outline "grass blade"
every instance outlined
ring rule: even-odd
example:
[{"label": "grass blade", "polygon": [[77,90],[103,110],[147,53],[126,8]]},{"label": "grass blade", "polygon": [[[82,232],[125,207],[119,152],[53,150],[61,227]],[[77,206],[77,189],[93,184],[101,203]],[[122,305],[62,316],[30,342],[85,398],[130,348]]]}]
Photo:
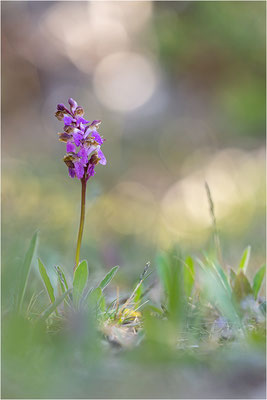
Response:
[{"label": "grass blade", "polygon": [[257,297],[264,279],[266,266],[264,264],[256,273],[253,280],[253,284],[252,288],[255,300]]},{"label": "grass blade", "polygon": [[73,300],[75,305],[78,305],[80,299],[87,283],[88,277],[88,265],[86,260],[83,260],[78,266],[75,271],[74,275],[73,286]]},{"label": "grass blade", "polygon": [[52,304],[55,301],[54,290],[49,277],[43,264],[39,257],[38,259],[39,271],[43,280],[45,286],[49,297]]},{"label": "grass blade", "polygon": [[60,268],[62,267],[56,266],[55,268],[58,276],[61,288],[63,293],[69,289],[68,286],[66,278],[64,273],[62,269]]},{"label": "grass blade", "polygon": [[57,308],[62,302],[65,298],[71,291],[71,289],[68,290],[68,291],[64,293],[59,297],[42,313],[40,317],[41,320],[46,320]]},{"label": "grass blade", "polygon": [[245,273],[249,262],[251,250],[251,246],[249,246],[244,250],[239,266],[239,270],[244,270]]},{"label": "grass blade", "polygon": [[193,259],[189,256],[188,256],[185,261],[184,274],[184,289],[187,296],[188,297],[191,295],[194,284],[195,278],[195,274],[194,263]]},{"label": "grass blade", "polygon": [[99,289],[100,287],[103,291],[104,290],[114,277],[116,274],[119,268],[119,266],[116,266],[112,268],[106,275],[99,285]]},{"label": "grass blade", "polygon": [[19,284],[17,296],[17,303],[16,307],[18,312],[22,311],[21,310],[25,294],[26,288],[28,281],[30,270],[31,265],[33,257],[37,242],[38,233],[36,231],[33,236],[31,240],[30,244],[24,259],[23,265],[21,271]]},{"label": "grass blade", "polygon": [[228,292],[230,296],[232,291],[227,276],[221,266],[217,263],[212,263],[213,268],[214,268],[221,279],[224,286]]}]

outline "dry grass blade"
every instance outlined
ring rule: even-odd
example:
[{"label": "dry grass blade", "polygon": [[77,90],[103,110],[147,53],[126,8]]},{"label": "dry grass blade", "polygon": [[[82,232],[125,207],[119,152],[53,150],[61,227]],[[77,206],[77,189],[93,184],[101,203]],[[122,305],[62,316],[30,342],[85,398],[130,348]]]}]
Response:
[{"label": "dry grass blade", "polygon": [[210,208],[210,214],[211,216],[213,229],[214,235],[215,246],[216,248],[218,260],[220,261],[221,265],[225,266],[224,265],[221,248],[217,224],[214,207],[214,203],[212,198],[210,188],[207,182],[205,180],[205,187],[209,204]]}]

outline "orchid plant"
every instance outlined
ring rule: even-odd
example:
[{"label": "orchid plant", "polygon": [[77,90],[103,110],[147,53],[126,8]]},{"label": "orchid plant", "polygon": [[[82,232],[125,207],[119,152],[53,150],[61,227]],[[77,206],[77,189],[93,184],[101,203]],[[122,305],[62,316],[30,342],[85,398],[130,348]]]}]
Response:
[{"label": "orchid plant", "polygon": [[64,125],[64,132],[58,133],[60,141],[66,143],[66,154],[63,159],[68,168],[69,176],[80,180],[82,185],[81,196],[81,210],[80,221],[75,258],[74,272],[79,263],[80,251],[84,226],[86,195],[86,187],[88,179],[95,175],[95,166],[99,163],[106,166],[106,159],[101,149],[101,145],[105,142],[98,132],[98,129],[101,122],[100,120],[88,121],[84,118],[84,111],[82,107],[78,105],[76,101],[71,98],[68,101],[69,105],[69,109],[62,103],[57,105],[57,110],[55,114],[58,120],[63,121]]},{"label": "orchid plant", "polygon": [[[88,278],[89,272],[87,260],[80,261],[80,251],[83,233],[85,217],[86,189],[88,180],[95,175],[95,168],[97,164],[106,165],[106,159],[101,149],[104,140],[98,131],[101,120],[88,121],[84,117],[84,111],[82,107],[78,105],[76,101],[71,98],[68,100],[69,109],[62,103],[57,105],[57,109],[55,115],[59,121],[64,122],[63,132],[58,133],[60,141],[66,143],[66,153],[63,159],[68,168],[69,177],[81,180],[81,208],[79,229],[76,249],[73,279],[69,285],[63,270],[60,266],[55,266],[55,270],[57,275],[57,293],[56,293],[45,266],[42,261],[38,258],[39,271],[48,295],[50,301],[50,305],[43,312],[40,316],[42,320],[47,320],[51,314],[55,313],[57,317],[61,317],[68,308],[69,310],[91,307],[92,303],[103,313],[107,312],[105,305],[105,299],[103,291],[111,281],[115,275],[119,267],[115,266],[108,272],[96,287],[88,288]],[[16,307],[18,311],[22,310],[23,303],[31,265],[37,242],[37,233],[35,233],[32,239],[24,261],[20,283],[16,303]],[[63,301],[65,303],[62,311],[59,307]]]}]

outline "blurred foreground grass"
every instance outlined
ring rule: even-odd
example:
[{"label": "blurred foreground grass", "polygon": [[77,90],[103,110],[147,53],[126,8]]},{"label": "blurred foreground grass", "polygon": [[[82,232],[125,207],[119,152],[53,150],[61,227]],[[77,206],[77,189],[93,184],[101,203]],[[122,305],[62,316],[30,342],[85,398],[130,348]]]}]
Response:
[{"label": "blurred foreground grass", "polygon": [[2,398],[241,398],[265,398],[265,326],[266,302],[260,293],[266,267],[261,265],[250,284],[247,274],[250,258],[250,247],[244,250],[238,268],[223,267],[218,260],[213,247],[200,257],[183,256],[177,245],[167,252],[161,252],[153,262],[158,272],[146,265],[131,294],[121,295],[117,285],[117,295],[105,291],[114,276],[119,274],[118,268],[114,268],[100,281],[91,278],[86,261],[81,262],[75,272],[73,282],[69,277],[65,278],[63,270],[56,270],[57,281],[50,280],[45,267],[39,259],[39,270],[46,290],[38,293],[31,283],[28,288],[29,271],[35,249],[37,234],[33,238],[18,276],[18,285],[13,303],[3,315]]}]

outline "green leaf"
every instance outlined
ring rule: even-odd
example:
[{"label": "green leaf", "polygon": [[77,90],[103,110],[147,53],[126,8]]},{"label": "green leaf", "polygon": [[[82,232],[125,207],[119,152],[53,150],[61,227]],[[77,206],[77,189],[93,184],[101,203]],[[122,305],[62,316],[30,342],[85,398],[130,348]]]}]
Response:
[{"label": "green leaf", "polygon": [[232,289],[234,286],[235,281],[236,277],[236,273],[232,270],[234,269],[230,268],[230,282]]},{"label": "green leaf", "polygon": [[140,303],[140,301],[143,291],[143,285],[141,284],[137,289],[135,293],[134,300],[134,302],[136,305]]},{"label": "green leaf", "polygon": [[106,310],[106,306],[105,297],[103,296],[102,289],[99,287],[97,287],[90,292],[87,299],[87,303],[89,307],[93,307],[94,308],[98,311],[99,310],[103,312],[107,311]]},{"label": "green leaf", "polygon": [[62,267],[56,266],[55,268],[57,273],[60,285],[63,293],[68,290],[68,286],[66,278],[64,273],[62,269],[60,268]]},{"label": "green leaf", "polygon": [[170,270],[169,265],[169,261],[166,253],[162,253],[158,255],[156,259],[156,265],[158,274],[162,284],[163,284],[166,293],[167,292],[169,291],[169,285],[171,278]]},{"label": "green leaf", "polygon": [[240,301],[244,298],[253,293],[251,286],[246,276],[242,270],[237,274],[235,281],[235,283],[233,289],[233,293],[235,297],[238,301]]},{"label": "green leaf", "polygon": [[226,290],[227,290],[229,294],[230,296],[232,292],[227,276],[221,266],[217,263],[212,263],[213,268],[215,269],[221,280]]},{"label": "green leaf", "polygon": [[145,309],[149,311],[149,312],[153,314],[154,313],[161,315],[163,315],[163,310],[153,305],[149,304],[148,306],[147,304]]},{"label": "green leaf", "polygon": [[57,308],[62,302],[65,298],[71,291],[71,289],[70,289],[64,293],[59,297],[41,314],[40,319],[42,320],[46,320]]},{"label": "green leaf", "polygon": [[189,256],[188,256],[185,261],[184,276],[184,288],[185,292],[188,297],[191,295],[194,284],[195,278],[194,262],[192,258]]},{"label": "green leaf", "polygon": [[200,276],[201,282],[203,286],[203,295],[207,297],[212,304],[216,306],[222,315],[226,317],[229,321],[233,322],[234,326],[242,327],[241,322],[235,306],[235,302],[233,302],[231,297],[226,289],[220,276],[211,269],[202,267],[202,269],[200,272]]},{"label": "green leaf", "polygon": [[21,311],[22,306],[29,277],[30,269],[33,257],[37,242],[38,233],[36,231],[33,236],[26,254],[24,260],[20,275],[20,279],[19,284],[17,296],[17,303],[16,305],[17,311]]},{"label": "green leaf", "polygon": [[256,299],[260,290],[265,274],[266,267],[264,264],[256,273],[253,280],[253,284],[252,288],[254,296],[255,300]]},{"label": "green leaf", "polygon": [[104,290],[114,277],[117,272],[117,271],[119,268],[119,266],[115,266],[109,271],[101,282],[98,287]]},{"label": "green leaf", "polygon": [[83,260],[78,266],[75,271],[74,275],[73,286],[73,300],[75,305],[78,305],[80,299],[87,283],[88,277],[88,265],[86,260]]},{"label": "green leaf", "polygon": [[239,266],[239,270],[244,270],[245,273],[249,262],[251,250],[251,246],[249,246],[244,250]]},{"label": "green leaf", "polygon": [[102,295],[102,291],[100,287],[98,287],[94,289],[89,293],[88,298],[93,304],[98,302],[100,299]]},{"label": "green leaf", "polygon": [[45,286],[49,297],[52,304],[55,301],[54,290],[49,277],[43,264],[39,257],[38,259],[39,271],[43,280]]}]

